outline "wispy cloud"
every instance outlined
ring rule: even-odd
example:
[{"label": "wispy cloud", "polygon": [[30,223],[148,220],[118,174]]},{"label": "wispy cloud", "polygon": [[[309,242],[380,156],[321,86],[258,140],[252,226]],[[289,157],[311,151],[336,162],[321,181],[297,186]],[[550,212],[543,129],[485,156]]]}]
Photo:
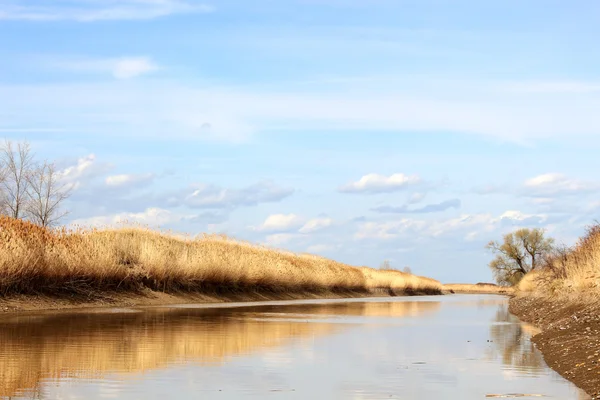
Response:
[{"label": "wispy cloud", "polygon": [[321,217],[309,219],[304,218],[295,214],[274,214],[267,217],[261,225],[252,229],[259,232],[278,233],[289,233],[293,232],[303,234],[311,234],[323,230],[332,226],[334,222],[333,218],[325,217]]},{"label": "wispy cloud", "polygon": [[334,224],[334,219],[327,217],[321,217],[319,218],[314,218],[307,221],[299,230],[300,233],[307,234],[313,233],[319,231],[326,229],[330,227]]},{"label": "wispy cloud", "polygon": [[488,237],[493,237],[493,232],[497,233],[505,229],[514,229],[521,226],[540,226],[548,221],[548,216],[544,214],[529,214],[515,210],[509,210],[497,216],[490,214],[464,214],[458,217],[438,220],[403,218],[399,220],[387,220],[382,222],[368,221],[361,223],[354,235],[354,239],[363,240],[367,239],[382,240],[388,240],[400,238],[423,237],[436,238],[449,235],[470,240],[482,234]]},{"label": "wispy cloud", "polygon": [[117,20],[143,20],[157,18],[175,14],[212,12],[214,7],[194,1],[176,0],[60,0],[51,2],[43,0],[32,0],[27,2],[7,0],[0,3],[0,20],[51,21],[68,21],[87,22]]},{"label": "wispy cloud", "polygon": [[107,187],[114,188],[120,188],[118,189],[137,187],[145,186],[151,183],[154,179],[155,175],[151,173],[146,174],[126,174],[112,175],[105,178],[105,183]]},{"label": "wispy cloud", "polygon": [[120,57],[118,58],[90,59],[83,58],[79,59],[70,59],[54,61],[50,63],[52,66],[69,71],[88,74],[109,74],[118,79],[129,79],[133,78],[156,71],[160,68],[150,57]]},{"label": "wispy cloud", "polygon": [[422,207],[416,208],[410,208],[409,205],[395,206],[381,206],[373,208],[372,211],[380,213],[387,213],[410,214],[419,214],[441,212],[453,208],[457,209],[461,207],[461,202],[458,198],[449,200],[434,204],[429,204]]},{"label": "wispy cloud", "polygon": [[408,204],[415,204],[419,203],[426,197],[426,193],[418,192],[414,192],[416,193],[411,194],[408,200]]},{"label": "wispy cloud", "polygon": [[193,208],[220,209],[232,209],[244,206],[253,206],[263,203],[279,202],[283,199],[292,195],[294,191],[293,189],[279,186],[272,182],[264,181],[239,189],[224,188],[214,185],[200,184],[192,185],[191,189],[181,190],[175,193],[165,196],[164,202],[171,206],[175,206],[184,205]]},{"label": "wispy cloud", "polygon": [[254,229],[261,232],[288,232],[297,228],[302,225],[302,219],[298,216],[294,214],[274,214],[267,217],[265,221],[258,227]]},{"label": "wispy cloud", "polygon": [[600,182],[595,182],[585,181],[569,177],[563,174],[557,173],[547,173],[532,178],[525,181],[520,191],[522,195],[533,197],[549,198],[558,196],[573,195],[600,191]]},{"label": "wispy cloud", "polygon": [[126,212],[109,215],[97,216],[73,220],[71,223],[72,225],[102,227],[112,227],[120,225],[135,224],[142,224],[154,227],[188,221],[192,222],[203,217],[201,215],[189,214],[182,214],[174,212],[170,210],[155,207],[151,207],[142,212],[136,213],[130,213]]},{"label": "wispy cloud", "polygon": [[301,235],[292,233],[277,233],[266,236],[264,243],[269,246],[279,246],[288,244],[292,241],[301,237]]},{"label": "wispy cloud", "polygon": [[59,171],[59,175],[62,181],[71,189],[78,189],[83,185],[91,180],[104,174],[114,167],[107,163],[97,163],[95,154],[90,154],[86,156],[79,158],[75,164],[67,166],[63,169]]},{"label": "wispy cloud", "polygon": [[[411,90],[382,90],[358,89],[344,84],[324,90],[317,88],[301,91],[284,87],[277,91],[270,91],[263,88],[241,88],[154,81],[124,86],[118,83],[0,85],[0,108],[6,112],[3,124],[17,129],[38,126],[42,129],[57,126],[87,134],[109,131],[113,134],[131,136],[141,131],[147,137],[165,137],[165,132],[169,132],[169,138],[217,138],[229,141],[241,141],[258,132],[288,132],[316,130],[347,131],[409,132],[416,135],[428,132],[458,132],[481,135],[519,143],[527,143],[544,138],[574,139],[585,137],[595,141],[600,127],[600,114],[595,112],[600,98],[596,93],[585,96],[573,94],[525,94],[494,91],[483,83],[467,82],[458,91],[453,87],[436,87],[434,91],[419,91],[419,82],[415,82]],[[46,115],[43,120],[31,121],[31,114]],[[105,113],[88,112],[103,108]]]},{"label": "wispy cloud", "polygon": [[393,174],[388,176],[372,173],[362,177],[357,181],[349,183],[340,187],[338,190],[343,193],[368,193],[372,194],[377,193],[384,193],[402,190],[421,183],[422,182],[420,177],[415,175],[410,176],[402,173]]},{"label": "wispy cloud", "polygon": [[573,93],[577,94],[586,93],[600,92],[600,82],[572,81],[535,81],[529,82],[526,81],[522,82],[508,83],[501,86],[505,90],[520,93],[544,93],[548,94],[567,93]]}]

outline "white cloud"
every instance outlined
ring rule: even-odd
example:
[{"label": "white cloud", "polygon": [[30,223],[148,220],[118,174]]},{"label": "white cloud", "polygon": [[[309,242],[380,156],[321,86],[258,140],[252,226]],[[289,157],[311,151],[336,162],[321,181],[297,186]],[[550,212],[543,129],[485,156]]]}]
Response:
[{"label": "white cloud", "polygon": [[339,192],[350,193],[382,193],[402,190],[421,183],[421,178],[415,175],[410,176],[400,173],[394,174],[389,177],[373,173],[361,177],[358,181],[347,184],[339,188]]},{"label": "white cloud", "polygon": [[74,190],[80,188],[84,182],[88,182],[89,180],[107,172],[111,167],[109,164],[96,162],[96,157],[93,153],[78,159],[75,165],[68,166],[59,171],[60,178],[69,188]]},{"label": "white cloud", "polygon": [[294,214],[274,214],[267,217],[265,221],[255,230],[265,232],[284,232],[297,229],[302,223],[301,218]]},{"label": "white cloud", "polygon": [[333,219],[325,217],[321,218],[315,218],[308,221],[300,228],[299,232],[305,234],[311,233],[325,229],[333,225],[334,221]]},{"label": "white cloud", "polygon": [[0,4],[0,20],[51,21],[71,20],[81,22],[88,22],[114,20],[137,20],[152,19],[175,14],[190,13],[202,13],[214,11],[213,7],[195,2],[182,0],[114,0],[92,1],[65,0],[58,2],[50,2],[43,0],[31,0],[26,3],[8,0]]},{"label": "white cloud", "polygon": [[109,176],[105,178],[105,182],[106,186],[114,188],[131,187],[138,187],[146,185],[150,183],[154,180],[155,176],[154,174],[149,173],[147,174],[122,174]]},{"label": "white cloud", "polygon": [[416,208],[412,208],[407,204],[399,206],[380,206],[370,209],[373,211],[380,213],[387,213],[410,214],[421,214],[430,213],[441,212],[445,211],[449,209],[457,209],[461,207],[462,203],[460,199],[451,199],[438,203],[432,204],[428,204],[424,206]]},{"label": "white cloud", "polygon": [[148,58],[142,57],[136,58],[124,58],[113,61],[113,65],[111,67],[112,74],[118,79],[127,79],[139,76],[140,75],[157,70],[158,66]]},{"label": "white cloud", "polygon": [[409,197],[408,204],[416,204],[422,201],[426,196],[426,194],[421,192],[415,192]]},{"label": "white cloud", "polygon": [[109,74],[118,79],[131,79],[158,70],[159,66],[154,61],[148,57],[121,57],[119,58],[95,59],[77,59],[53,61],[49,63],[57,68],[79,73],[105,74]]},{"label": "white cloud", "polygon": [[274,234],[268,235],[265,239],[265,244],[269,245],[270,246],[278,246],[282,245],[287,244],[295,239],[299,237],[299,235],[298,234],[288,233],[276,233],[278,234]]},{"label": "white cloud", "polygon": [[435,238],[443,236],[450,236],[456,238],[472,239],[482,233],[524,226],[538,225],[548,222],[548,216],[544,214],[526,214],[519,211],[509,210],[498,216],[494,216],[490,214],[464,214],[455,218],[436,220],[431,220],[404,218],[399,220],[387,220],[383,222],[374,222],[370,221],[359,224],[358,228],[353,237],[358,240],[368,239],[387,240],[402,238],[410,239],[415,237],[424,238]]},{"label": "white cloud", "polygon": [[523,222],[542,223],[548,221],[548,216],[544,214],[527,214],[519,211],[511,210],[512,211],[507,211],[501,215],[498,219],[492,222],[510,221],[519,222]]},{"label": "white cloud", "polygon": [[196,215],[188,215],[175,213],[169,210],[153,207],[139,213],[121,213],[103,216],[98,216],[73,220],[70,224],[88,227],[112,227],[121,226],[129,224],[139,224],[146,225],[153,227],[189,220],[193,221]]},{"label": "white cloud", "polygon": [[277,202],[291,195],[294,191],[293,189],[281,187],[269,181],[257,183],[241,189],[231,189],[223,188],[213,185],[198,184],[193,185],[191,193],[188,192],[170,197],[167,201],[173,205],[183,204],[193,208],[234,208],[244,206],[253,206],[262,203]]},{"label": "white cloud", "polygon": [[251,228],[255,231],[273,233],[271,232],[284,233],[297,232],[304,235],[320,231],[332,226],[334,222],[333,218],[325,217],[320,217],[307,220],[295,214],[274,214],[268,216],[260,226]]},{"label": "white cloud", "polygon": [[522,194],[526,196],[547,198],[555,196],[566,195],[572,195],[596,191],[600,190],[600,184],[597,182],[588,182],[570,178],[563,174],[557,173],[548,173],[526,180],[521,190]]}]

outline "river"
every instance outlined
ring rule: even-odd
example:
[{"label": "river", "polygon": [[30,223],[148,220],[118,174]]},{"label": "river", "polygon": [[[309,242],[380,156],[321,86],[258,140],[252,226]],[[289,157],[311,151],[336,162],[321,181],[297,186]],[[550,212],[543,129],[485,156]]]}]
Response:
[{"label": "river", "polygon": [[89,310],[74,312],[5,315],[0,320],[0,397],[16,399],[289,399],[473,399],[499,398],[590,399],[585,394],[547,367],[541,354],[529,340],[535,330],[508,313],[508,298],[494,295],[449,295],[367,299],[277,302],[142,308]]}]

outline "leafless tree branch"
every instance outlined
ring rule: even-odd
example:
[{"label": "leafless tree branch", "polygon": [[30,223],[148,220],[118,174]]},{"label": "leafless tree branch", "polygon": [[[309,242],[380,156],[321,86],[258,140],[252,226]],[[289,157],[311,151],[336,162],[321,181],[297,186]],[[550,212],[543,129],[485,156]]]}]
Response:
[{"label": "leafless tree branch", "polygon": [[56,169],[54,164],[46,162],[35,166],[27,176],[28,182],[28,192],[27,213],[32,221],[42,226],[49,227],[54,225],[62,218],[66,216],[68,212],[61,209],[63,202],[70,196],[70,191],[66,185],[60,182],[60,177]]},{"label": "leafless tree branch", "polygon": [[19,143],[15,147],[12,142],[7,140],[0,149],[0,163],[2,166],[2,176],[0,180],[0,195],[1,199],[0,210],[4,213],[14,218],[20,218],[25,216],[26,209],[28,185],[27,176],[31,168],[33,157],[30,146],[27,142]]}]

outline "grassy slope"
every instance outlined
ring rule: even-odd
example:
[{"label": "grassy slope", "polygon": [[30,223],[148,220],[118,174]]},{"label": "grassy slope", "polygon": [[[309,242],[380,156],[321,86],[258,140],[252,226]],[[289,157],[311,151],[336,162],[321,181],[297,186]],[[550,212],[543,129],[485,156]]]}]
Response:
[{"label": "grassy slope", "polygon": [[587,301],[600,299],[600,224],[589,228],[586,235],[582,237],[574,247],[559,254],[550,259],[542,270],[532,272],[525,276],[518,285],[518,292],[524,295],[543,297],[559,298],[570,301]]},{"label": "grassy slope", "polygon": [[384,271],[363,267],[355,267],[317,256],[279,251],[232,240],[219,236],[207,236],[192,240],[181,239],[148,230],[138,229],[51,231],[20,220],[0,216],[0,296],[36,295],[100,297],[107,293],[143,293],[149,291],[179,294],[184,293],[209,293],[216,296],[246,293],[279,293],[286,294],[351,292],[360,293],[441,293],[442,285],[436,280],[395,271]]},{"label": "grassy slope", "polygon": [[511,299],[510,310],[524,320],[535,324],[544,331],[533,339],[542,351],[549,365],[592,395],[600,397],[600,356],[598,351],[600,344],[600,224],[588,229],[587,233],[573,248],[554,257],[542,270],[530,273],[519,283],[515,297]]}]

